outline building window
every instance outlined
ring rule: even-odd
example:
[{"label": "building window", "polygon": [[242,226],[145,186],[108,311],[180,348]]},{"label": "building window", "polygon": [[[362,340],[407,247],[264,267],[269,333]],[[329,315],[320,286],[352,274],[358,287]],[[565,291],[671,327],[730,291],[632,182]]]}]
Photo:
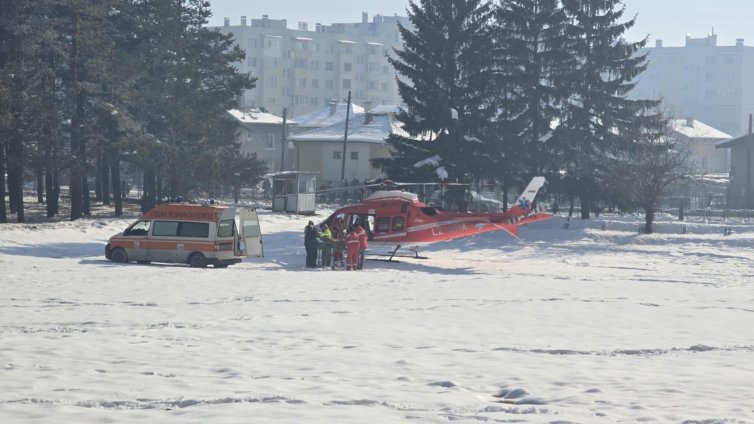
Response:
[{"label": "building window", "polygon": [[334,70],[334,66],[333,62],[326,62],[325,66],[325,70],[328,71],[332,71]]},{"label": "building window", "polygon": [[350,89],[351,87],[351,80],[349,79],[343,79],[342,82],[342,88],[346,89]]},{"label": "building window", "polygon": [[351,160],[358,160],[358,152],[356,151],[352,151],[354,152],[350,152],[350,156]]},{"label": "building window", "polygon": [[350,63],[344,63],[344,71],[347,72],[351,72],[352,70],[352,64]]},{"label": "building window", "polygon": [[340,151],[334,151],[333,154],[333,159],[336,160],[342,160],[342,152]]},{"label": "building window", "polygon": [[312,79],[311,84],[312,88],[318,88],[318,80],[314,79]]},{"label": "building window", "polygon": [[299,82],[299,87],[302,88],[306,88],[307,86],[307,80],[302,78]]},{"label": "building window", "polygon": [[268,133],[267,135],[266,133],[265,148],[267,150],[274,150],[275,146],[275,135],[270,133]]},{"label": "building window", "polygon": [[325,80],[325,88],[330,89],[334,88],[333,80]]}]

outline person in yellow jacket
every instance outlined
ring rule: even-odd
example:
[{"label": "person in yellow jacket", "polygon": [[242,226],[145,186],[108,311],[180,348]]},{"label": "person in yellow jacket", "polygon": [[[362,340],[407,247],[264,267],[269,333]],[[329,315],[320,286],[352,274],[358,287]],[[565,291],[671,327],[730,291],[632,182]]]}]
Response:
[{"label": "person in yellow jacket", "polygon": [[320,231],[318,235],[320,241],[321,249],[321,262],[320,266],[325,267],[329,266],[331,261],[332,253],[332,248],[335,242],[333,238],[330,230],[326,224],[322,223],[320,226]]}]

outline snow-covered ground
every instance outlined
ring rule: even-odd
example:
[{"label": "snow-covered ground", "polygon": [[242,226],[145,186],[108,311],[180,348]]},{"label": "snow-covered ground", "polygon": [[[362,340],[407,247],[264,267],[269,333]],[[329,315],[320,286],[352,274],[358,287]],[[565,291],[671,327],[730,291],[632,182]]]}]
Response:
[{"label": "snow-covered ground", "polygon": [[719,423],[754,422],[754,223],[697,223],[659,222],[659,234],[637,236],[638,219],[605,217],[588,222],[574,221],[566,231],[561,218],[523,228],[518,241],[500,232],[434,245],[424,251],[429,260],[404,260],[398,264],[370,261],[362,273],[304,269],[303,229],[308,217],[262,214],[267,258],[250,260],[228,269],[194,269],[178,265],[119,265],[104,260],[103,247],[108,237],[124,228],[130,220],[96,219],[50,224],[0,225],[0,423],[250,423],[535,422],[607,423],[618,422]]}]

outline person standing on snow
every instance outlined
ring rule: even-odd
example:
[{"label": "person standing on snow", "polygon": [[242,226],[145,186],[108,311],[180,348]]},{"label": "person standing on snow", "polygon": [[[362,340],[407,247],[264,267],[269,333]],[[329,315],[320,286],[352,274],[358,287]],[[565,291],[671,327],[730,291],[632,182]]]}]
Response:
[{"label": "person standing on snow", "polygon": [[359,259],[359,248],[360,246],[359,237],[354,226],[350,226],[346,238],[346,248],[347,252],[346,261],[346,270],[357,270]]},{"label": "person standing on snow", "polygon": [[355,230],[359,238],[359,257],[358,264],[357,268],[362,271],[364,262],[365,252],[368,247],[368,234],[361,223],[357,225]]},{"label": "person standing on snow", "polygon": [[335,243],[330,230],[326,223],[321,223],[320,228],[319,239],[321,243],[321,266],[326,267],[330,265],[331,253]]},{"label": "person standing on snow", "polygon": [[306,267],[311,268],[316,267],[317,253],[317,233],[313,221],[310,220],[305,228],[305,238],[306,260]]}]

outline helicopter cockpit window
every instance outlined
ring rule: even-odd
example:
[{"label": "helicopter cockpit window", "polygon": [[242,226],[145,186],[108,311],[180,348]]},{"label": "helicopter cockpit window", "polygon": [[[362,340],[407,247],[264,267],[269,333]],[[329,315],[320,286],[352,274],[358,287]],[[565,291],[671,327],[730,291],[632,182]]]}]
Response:
[{"label": "helicopter cockpit window", "polygon": [[390,218],[388,217],[379,217],[376,221],[375,228],[375,232],[377,233],[381,233],[388,232],[390,229]]},{"label": "helicopter cockpit window", "polygon": [[435,208],[426,206],[428,207],[423,207],[422,206],[421,211],[428,216],[432,216],[436,215],[437,212]]},{"label": "helicopter cockpit window", "polygon": [[399,217],[394,217],[392,221],[392,231],[397,232],[403,231],[404,227],[404,218],[401,216],[397,216]]}]

